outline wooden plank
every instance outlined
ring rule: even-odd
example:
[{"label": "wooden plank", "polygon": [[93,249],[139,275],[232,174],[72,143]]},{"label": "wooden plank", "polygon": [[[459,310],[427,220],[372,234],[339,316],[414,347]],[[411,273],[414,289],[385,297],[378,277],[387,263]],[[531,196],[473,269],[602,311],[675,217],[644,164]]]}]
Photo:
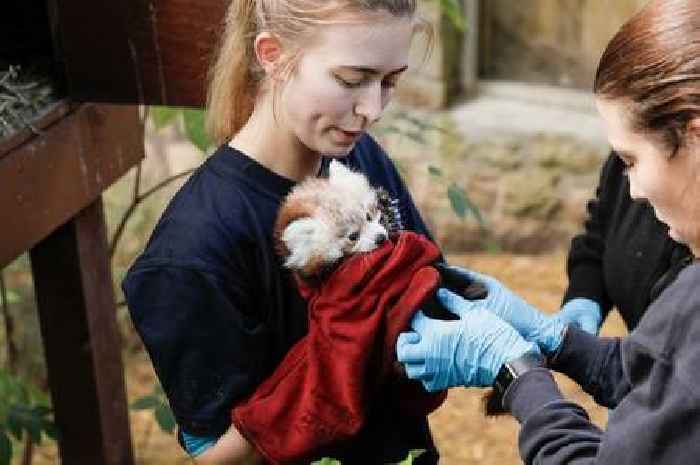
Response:
[{"label": "wooden plank", "polygon": [[44,134],[33,138],[0,157],[0,223],[3,229],[0,244],[0,269],[24,251],[32,247],[84,208],[96,200],[104,190],[144,157],[143,129],[138,116],[138,107],[128,106],[86,104],[46,129]]},{"label": "wooden plank", "polygon": [[228,0],[124,0],[117,2],[106,0],[74,0],[69,2],[52,1],[59,26],[59,35],[71,96],[82,101],[155,104],[202,107],[205,101],[207,71],[225,16]]},{"label": "wooden plank", "polygon": [[[41,132],[77,108],[77,104],[72,104],[66,100],[60,100],[46,110],[44,114],[32,121],[32,125]],[[10,136],[0,140],[0,158],[8,154],[14,149],[36,136],[37,136],[32,129],[27,127],[10,135]]]},{"label": "wooden plank", "polygon": [[63,464],[119,465],[133,465],[133,460],[120,342],[116,324],[116,313],[101,197],[34,247],[30,253],[40,318],[40,323],[56,425],[59,431],[59,449]]}]

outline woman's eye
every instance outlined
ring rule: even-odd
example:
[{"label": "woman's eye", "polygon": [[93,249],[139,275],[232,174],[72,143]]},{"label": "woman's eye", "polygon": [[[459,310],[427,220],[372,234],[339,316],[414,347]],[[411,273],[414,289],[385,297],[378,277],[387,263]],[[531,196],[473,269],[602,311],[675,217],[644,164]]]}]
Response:
[{"label": "woman's eye", "polygon": [[348,237],[349,240],[354,242],[358,240],[360,235],[358,231],[351,233]]},{"label": "woman's eye", "polygon": [[356,88],[362,85],[363,81],[362,80],[358,81],[349,81],[337,75],[335,75],[335,79],[344,87],[349,88]]},{"label": "woman's eye", "polygon": [[397,84],[397,81],[395,80],[389,80],[385,81],[382,81],[382,86],[386,88],[395,88]]}]

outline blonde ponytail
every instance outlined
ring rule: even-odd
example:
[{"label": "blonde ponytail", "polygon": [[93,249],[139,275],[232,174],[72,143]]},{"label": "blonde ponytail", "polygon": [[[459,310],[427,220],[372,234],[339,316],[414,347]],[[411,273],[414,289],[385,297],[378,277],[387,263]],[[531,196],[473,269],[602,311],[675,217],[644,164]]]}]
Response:
[{"label": "blonde ponytail", "polygon": [[262,74],[253,55],[253,42],[257,32],[256,7],[257,0],[232,0],[227,11],[223,36],[214,63],[209,72],[209,83],[207,97],[206,127],[213,141],[218,144],[224,143],[241,129],[252,113],[256,88]]}]

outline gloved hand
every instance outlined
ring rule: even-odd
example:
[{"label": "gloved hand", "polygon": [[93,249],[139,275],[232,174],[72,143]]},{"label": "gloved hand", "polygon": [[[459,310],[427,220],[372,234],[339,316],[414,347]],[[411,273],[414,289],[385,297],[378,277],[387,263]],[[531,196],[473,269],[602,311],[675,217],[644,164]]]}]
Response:
[{"label": "gloved hand", "polygon": [[488,295],[484,300],[466,301],[462,307],[466,310],[485,308],[494,313],[514,327],[527,341],[535,342],[546,356],[556,352],[562,341],[562,333],[567,323],[564,319],[552,318],[529,304],[493,277],[454,266],[451,268],[463,275],[466,279],[479,281],[487,287]]},{"label": "gloved hand", "polygon": [[553,316],[565,326],[572,323],[590,334],[597,335],[602,323],[602,311],[600,305],[595,301],[585,298],[574,298],[563,305],[559,312]]},{"label": "gloved hand", "polygon": [[503,363],[519,357],[528,352],[539,352],[537,345],[527,341],[511,326],[493,313],[483,308],[469,309],[464,304],[469,302],[442,287],[437,294],[439,300],[447,309],[459,316],[459,320],[446,321],[428,318],[422,311],[417,312],[410,325],[414,331],[400,334],[397,343],[397,359],[403,363],[409,378],[420,380],[428,392],[454,386],[483,387],[492,385]]}]

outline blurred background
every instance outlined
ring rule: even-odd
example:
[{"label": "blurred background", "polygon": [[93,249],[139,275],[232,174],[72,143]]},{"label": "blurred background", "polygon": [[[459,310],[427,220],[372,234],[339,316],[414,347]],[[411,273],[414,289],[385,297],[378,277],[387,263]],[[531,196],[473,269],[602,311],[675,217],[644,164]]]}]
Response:
[{"label": "blurred background", "polygon": [[[598,57],[618,27],[645,2],[641,0],[443,0],[420,0],[421,14],[435,25],[438,40],[428,60],[423,60],[423,44],[416,42],[411,70],[399,85],[396,98],[373,133],[399,167],[418,206],[450,262],[492,274],[545,311],[557,310],[566,286],[565,262],[570,238],[582,229],[586,201],[594,195],[599,169],[609,150],[590,92]],[[118,284],[133,260],[142,249],[164,207],[192,169],[202,163],[212,149],[202,129],[202,112],[163,107],[144,108],[146,159],[108,190],[104,196],[108,233],[113,250],[112,265],[129,400],[132,435],[137,464],[189,464],[174,438],[172,421],[143,346],[133,330]],[[480,390],[452,389],[447,403],[430,417],[443,464],[518,464],[517,426],[510,418],[484,418]],[[0,367],[8,367],[9,353],[14,354],[13,371],[35,398],[48,403],[47,383],[29,261],[24,254],[2,271],[5,292],[0,339]],[[27,452],[30,442],[17,442],[13,462],[21,465],[59,463],[55,442],[46,436]],[[597,423],[604,427],[607,414],[567,379],[559,378],[567,396],[583,404]],[[622,335],[626,329],[614,313],[603,327],[603,334]],[[11,380],[0,377],[0,403],[9,396]]]}]

